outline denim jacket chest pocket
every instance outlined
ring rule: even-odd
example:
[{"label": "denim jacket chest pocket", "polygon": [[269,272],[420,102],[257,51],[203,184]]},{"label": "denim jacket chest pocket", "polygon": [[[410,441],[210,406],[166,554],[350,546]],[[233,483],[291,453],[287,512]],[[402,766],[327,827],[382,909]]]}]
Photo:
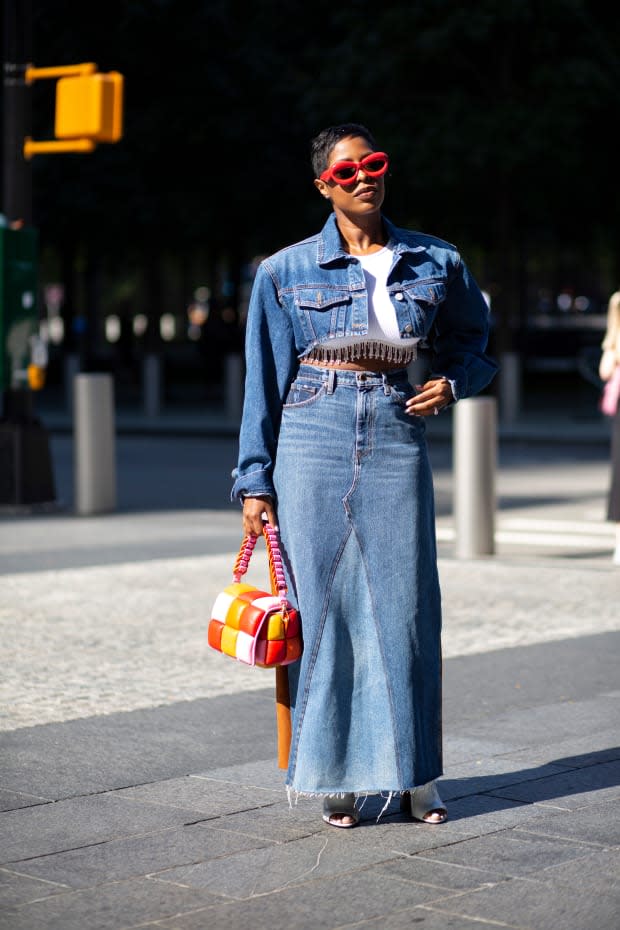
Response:
[{"label": "denim jacket chest pocket", "polygon": [[400,282],[397,287],[391,289],[392,300],[397,311],[397,316],[407,313],[410,322],[401,325],[401,334],[422,337],[428,335],[434,321],[438,307],[445,300],[447,292],[446,281],[433,279],[424,281]]},{"label": "denim jacket chest pocket", "polygon": [[294,288],[294,309],[305,339],[310,343],[321,342],[331,338],[341,337],[351,332],[351,320],[354,295],[349,286],[333,286],[320,285],[316,286],[299,286]]}]

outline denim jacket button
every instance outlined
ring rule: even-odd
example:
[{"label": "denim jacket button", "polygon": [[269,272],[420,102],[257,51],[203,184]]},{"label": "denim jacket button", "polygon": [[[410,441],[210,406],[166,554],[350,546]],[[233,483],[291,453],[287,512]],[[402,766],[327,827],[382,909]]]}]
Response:
[{"label": "denim jacket button", "polygon": [[407,334],[411,333],[413,331],[413,327],[412,324],[408,323],[404,328],[403,332]]},{"label": "denim jacket button", "polygon": [[404,298],[404,294],[401,292],[397,292],[395,295],[395,299],[399,301],[402,301]]}]

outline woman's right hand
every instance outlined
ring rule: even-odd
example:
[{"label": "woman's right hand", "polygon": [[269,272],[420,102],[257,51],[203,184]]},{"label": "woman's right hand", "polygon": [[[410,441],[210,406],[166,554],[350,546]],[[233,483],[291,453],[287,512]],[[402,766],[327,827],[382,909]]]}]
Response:
[{"label": "woman's right hand", "polygon": [[243,503],[243,514],[242,518],[243,526],[243,531],[245,535],[254,534],[252,535],[261,536],[263,531],[263,513],[267,521],[277,530],[277,522],[276,511],[271,497],[266,495],[255,497],[245,497]]}]

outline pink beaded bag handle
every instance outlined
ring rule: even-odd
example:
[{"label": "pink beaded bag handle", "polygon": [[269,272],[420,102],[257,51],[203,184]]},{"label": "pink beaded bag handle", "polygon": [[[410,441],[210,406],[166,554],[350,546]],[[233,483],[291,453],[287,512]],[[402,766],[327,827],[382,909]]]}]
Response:
[{"label": "pink beaded bag handle", "polygon": [[[288,591],[285,578],[281,554],[276,531],[269,523],[264,523],[263,528],[263,534],[266,544],[268,556],[271,582],[272,594],[280,599],[284,610],[288,607],[287,595]],[[247,571],[250,559],[255,547],[258,537],[254,534],[248,534],[242,541],[241,547],[233,568],[233,582],[238,583]]]}]

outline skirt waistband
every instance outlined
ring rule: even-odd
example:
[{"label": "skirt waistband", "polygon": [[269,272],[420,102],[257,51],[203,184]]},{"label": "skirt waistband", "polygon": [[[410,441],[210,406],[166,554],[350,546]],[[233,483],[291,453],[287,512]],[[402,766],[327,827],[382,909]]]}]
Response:
[{"label": "skirt waistband", "polygon": [[315,365],[305,365],[301,363],[296,377],[303,377],[305,381],[313,381],[319,384],[327,383],[334,388],[337,384],[353,386],[378,387],[408,379],[408,372],[406,368],[399,368],[383,372],[365,371],[359,371],[329,367],[322,368]]}]

